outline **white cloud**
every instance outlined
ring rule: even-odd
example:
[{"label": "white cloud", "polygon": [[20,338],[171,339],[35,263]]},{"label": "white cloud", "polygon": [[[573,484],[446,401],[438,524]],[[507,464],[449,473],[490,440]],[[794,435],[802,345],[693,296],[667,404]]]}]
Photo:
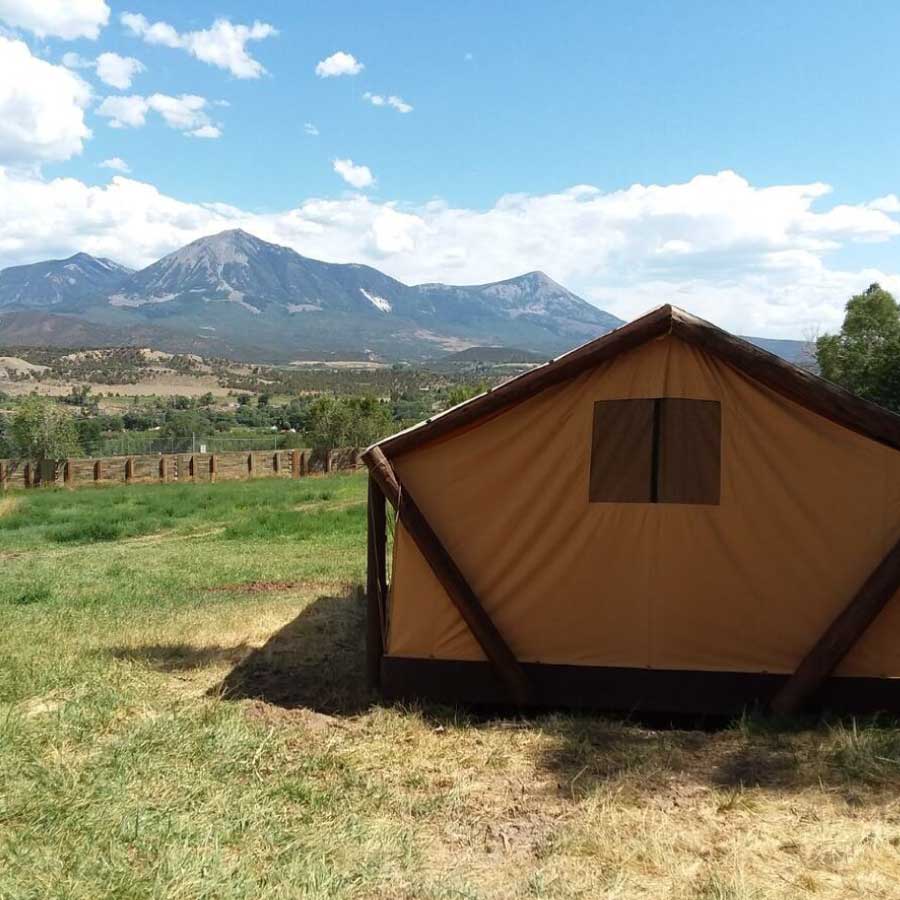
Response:
[{"label": "white cloud", "polygon": [[900,213],[900,198],[895,194],[889,194],[876,199],[866,204],[867,208],[887,213]]},{"label": "white cloud", "polygon": [[[608,193],[584,184],[552,194],[503,196],[487,209],[453,208],[437,200],[414,207],[375,202],[358,193],[337,199],[310,199],[284,211],[260,214],[219,203],[186,203],[165,195],[152,186],[115,174],[107,185],[92,187],[74,179],[43,180],[33,174],[0,170],[0,266],[63,256],[81,249],[139,267],[204,234],[238,227],[317,259],[371,264],[409,283],[428,281],[483,283],[539,268],[578,294],[627,319],[661,303],[673,302],[738,333],[802,338],[815,329],[833,329],[841,323],[845,300],[875,280],[900,295],[900,266],[841,268],[828,264],[831,252],[852,243],[900,240],[900,223],[867,205],[827,207],[828,186],[815,183],[759,188],[732,172],[698,176],[684,183],[633,187]],[[883,259],[897,258],[886,246]]]},{"label": "white cloud", "polygon": [[307,135],[314,136],[319,136],[320,133],[318,127],[314,124],[310,122],[306,122],[304,125],[304,130]]},{"label": "white cloud", "polygon": [[409,104],[400,97],[395,95],[386,96],[369,92],[364,92],[363,97],[373,105],[378,107],[389,106],[402,113],[408,113],[413,110],[413,106]]},{"label": "white cloud", "polygon": [[38,164],[44,161],[64,160],[80,153],[91,132],[84,120],[84,111],[91,98],[90,88],[82,79],[66,68],[49,63],[33,55],[25,43],[0,35],[0,164]]},{"label": "white cloud", "polygon": [[12,27],[29,30],[40,38],[57,37],[67,40],[80,38],[97,39],[100,31],[108,22],[110,10],[105,0],[0,0],[0,19]]},{"label": "white cloud", "polygon": [[401,113],[407,113],[413,111],[413,106],[409,104],[400,97],[395,95],[388,96],[388,104]]},{"label": "white cloud", "polygon": [[114,128],[135,127],[142,127],[146,121],[146,115],[149,109],[149,105],[146,98],[138,95],[129,96],[109,96],[104,99],[96,110],[96,114],[110,119],[110,126]]},{"label": "white cloud", "polygon": [[132,127],[137,128],[145,125],[148,112],[153,111],[159,114],[168,126],[191,136],[205,138],[218,138],[221,134],[221,129],[211,121],[207,112],[208,102],[203,96],[183,94],[178,97],[156,93],[148,97],[138,95],[106,97],[97,109],[97,114],[110,119],[110,125],[115,128]]},{"label": "white cloud", "polygon": [[124,160],[119,157],[112,157],[99,163],[99,167],[116,171],[127,175],[131,170],[128,164]]},{"label": "white cloud", "polygon": [[133,34],[148,43],[184,50],[201,61],[228,71],[236,77],[242,79],[257,78],[266,73],[266,69],[248,53],[246,46],[249,41],[259,41],[278,34],[277,30],[270,24],[256,21],[251,25],[234,24],[225,18],[216,19],[209,29],[179,33],[171,24],[160,21],[151,24],[143,14],[126,12],[120,16],[121,23]]},{"label": "white cloud", "polygon": [[209,124],[207,114],[203,111],[207,104],[206,99],[200,96],[183,94],[177,97],[157,93],[148,97],[148,105],[162,116],[167,124],[172,128],[184,131],[201,128]]},{"label": "white cloud", "polygon": [[72,51],[64,53],[61,61],[64,66],[75,69],[84,69],[93,68],[95,64],[94,60],[87,59]]},{"label": "white cloud", "polygon": [[218,126],[207,124],[187,132],[185,133],[189,136],[208,139],[215,139],[220,137],[222,132]]},{"label": "white cloud", "polygon": [[353,55],[343,51],[338,51],[317,63],[315,70],[316,75],[323,78],[348,75],[353,76],[358,74],[363,70],[364,66],[361,62],[357,61]]},{"label": "white cloud", "polygon": [[145,70],[145,66],[138,60],[132,57],[124,57],[112,52],[105,52],[96,57],[96,71],[99,79],[106,84],[118,89],[123,90],[130,88],[134,77]]},{"label": "white cloud", "polygon": [[375,181],[370,169],[366,166],[362,165],[355,165],[351,159],[335,159],[333,162],[333,168],[335,172],[343,178],[345,182],[356,188],[361,189],[371,186]]}]

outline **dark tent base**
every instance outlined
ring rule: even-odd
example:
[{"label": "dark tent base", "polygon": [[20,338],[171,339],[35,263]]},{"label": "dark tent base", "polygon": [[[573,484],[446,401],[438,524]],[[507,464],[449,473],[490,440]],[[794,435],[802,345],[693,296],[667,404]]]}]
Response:
[{"label": "dark tent base", "polygon": [[[787,679],[788,675],[710,671],[640,669],[523,663],[532,692],[530,706],[549,708],[577,708],[629,712],[716,715],[736,715],[746,710],[767,708],[774,695]],[[507,706],[511,702],[507,691],[488,662],[385,657],[381,661],[381,691],[387,701],[426,700],[440,703]],[[826,680],[811,706],[816,709],[844,713],[900,713],[900,679],[857,677],[832,677]]]}]

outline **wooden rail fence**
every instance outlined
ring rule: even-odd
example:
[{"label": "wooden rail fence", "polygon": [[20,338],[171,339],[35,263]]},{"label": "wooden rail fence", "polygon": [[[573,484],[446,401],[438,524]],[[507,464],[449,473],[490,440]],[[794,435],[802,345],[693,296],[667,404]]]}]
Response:
[{"label": "wooden rail fence", "polygon": [[39,461],[0,459],[0,489],[59,485],[73,488],[91,484],[116,484],[217,481],[268,477],[297,478],[309,475],[358,468],[361,464],[361,452],[355,448],[341,448],[323,452],[304,449],[269,451],[237,451],[213,454],[203,453],[136,455],[95,458],[73,458],[57,461]]}]

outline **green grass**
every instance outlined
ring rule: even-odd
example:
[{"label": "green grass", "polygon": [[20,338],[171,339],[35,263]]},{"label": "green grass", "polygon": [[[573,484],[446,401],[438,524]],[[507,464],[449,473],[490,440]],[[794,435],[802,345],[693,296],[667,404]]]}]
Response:
[{"label": "green grass", "polygon": [[718,731],[659,729],[592,716],[545,715],[524,719],[487,719],[460,710],[384,707],[367,695],[363,678],[363,603],[351,587],[364,579],[365,478],[353,474],[294,481],[272,479],[211,485],[155,485],[8,494],[0,507],[0,898],[279,898],[712,898],[893,898],[900,876],[900,731],[889,721],[773,724],[749,717]]},{"label": "green grass", "polygon": [[[0,521],[0,546],[5,550],[39,547],[48,544],[80,544],[109,541],[165,532],[184,534],[201,527],[229,526],[229,537],[247,537],[253,534],[261,535],[272,525],[280,535],[288,536],[306,527],[305,507],[358,498],[358,476],[354,479],[319,479],[299,480],[261,479],[248,488],[240,481],[205,484],[138,485],[76,491],[53,489],[16,495],[20,500]],[[365,523],[358,508],[355,516]]]}]

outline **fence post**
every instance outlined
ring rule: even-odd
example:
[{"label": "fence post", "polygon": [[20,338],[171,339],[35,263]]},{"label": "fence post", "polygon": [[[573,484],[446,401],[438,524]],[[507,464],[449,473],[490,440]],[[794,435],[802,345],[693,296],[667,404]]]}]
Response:
[{"label": "fence post", "polygon": [[33,479],[32,466],[31,462],[26,462],[24,465],[24,470],[23,474],[24,478],[24,485],[26,488],[33,487]]},{"label": "fence post", "polygon": [[97,482],[101,481],[103,476],[102,461],[101,459],[97,459],[94,464],[93,471],[93,480]]},{"label": "fence post", "polygon": [[299,450],[293,448],[291,455],[291,461],[292,477],[296,478],[300,478],[300,465],[301,455]]},{"label": "fence post", "polygon": [[324,462],[324,473],[329,474],[332,470],[332,450],[329,449],[325,451]]},{"label": "fence post", "polygon": [[209,460],[209,474],[211,482],[215,482],[217,474],[217,458],[215,454],[211,454]]},{"label": "fence post", "polygon": [[126,458],[125,465],[125,484],[131,484],[133,480],[134,470],[134,458],[130,456]]},{"label": "fence post", "polygon": [[0,460],[0,490],[7,490],[8,486],[8,478],[9,466],[8,462],[4,460]]},{"label": "fence post", "polygon": [[279,454],[276,449],[273,453],[273,473],[277,475],[280,471],[280,461]]},{"label": "fence post", "polygon": [[189,457],[188,468],[188,473],[191,480],[196,480],[195,459],[194,453]]},{"label": "fence post", "polygon": [[71,488],[73,479],[73,468],[71,459],[67,458],[64,463],[63,476],[63,481],[65,486]]},{"label": "fence post", "polygon": [[254,455],[251,450],[248,454],[247,467],[248,465],[248,478],[253,478],[255,471],[255,462]]}]

